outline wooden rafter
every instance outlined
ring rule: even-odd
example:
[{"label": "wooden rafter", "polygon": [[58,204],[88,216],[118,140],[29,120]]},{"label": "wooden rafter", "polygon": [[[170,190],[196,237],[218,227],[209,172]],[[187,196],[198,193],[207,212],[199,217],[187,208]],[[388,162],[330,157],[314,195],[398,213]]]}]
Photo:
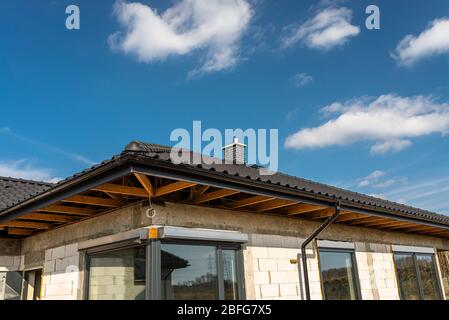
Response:
[{"label": "wooden rafter", "polygon": [[56,213],[73,215],[82,216],[91,216],[96,214],[97,212],[96,210],[85,208],[72,207],[66,206],[56,205],[52,205],[38,210],[40,212],[45,212]]},{"label": "wooden rafter", "polygon": [[203,186],[198,186],[200,187],[196,190],[195,191],[195,195],[198,196],[203,194],[207,192],[206,191],[211,187],[207,185],[201,185]]},{"label": "wooden rafter", "polygon": [[419,224],[414,223],[412,222],[408,222],[402,221],[396,220],[398,221],[386,222],[381,225],[382,228],[390,230],[396,230],[409,228],[418,226]]},{"label": "wooden rafter", "polygon": [[312,219],[321,219],[326,218],[331,216],[335,213],[335,209],[333,208],[324,208],[326,209],[321,209],[310,212],[303,215],[304,217]]},{"label": "wooden rafter", "polygon": [[193,202],[195,204],[199,204],[214,200],[220,199],[229,196],[239,193],[239,191],[224,189],[220,189],[222,190],[219,190],[203,194],[194,199]]},{"label": "wooden rafter", "polygon": [[163,196],[171,193],[185,189],[192,187],[196,185],[196,183],[180,181],[178,182],[170,183],[170,184],[162,186],[156,189],[154,196],[157,197]]},{"label": "wooden rafter", "polygon": [[19,217],[19,219],[32,220],[42,221],[53,222],[57,222],[68,223],[77,221],[78,219],[74,217],[70,216],[58,215],[54,214],[50,214],[32,213],[34,214],[30,214]]},{"label": "wooden rafter", "polygon": [[251,196],[234,202],[230,205],[231,210],[232,209],[238,209],[243,208],[249,206],[258,204],[273,200],[275,198],[263,196]]},{"label": "wooden rafter", "polygon": [[128,186],[120,185],[109,183],[96,187],[91,190],[105,192],[113,194],[118,194],[131,196],[142,197],[148,197],[148,195],[147,191],[143,188],[132,187]]},{"label": "wooden rafter", "polygon": [[121,205],[125,202],[124,199],[119,196],[119,195],[106,192],[103,193],[105,194],[109,197],[116,201]]},{"label": "wooden rafter", "polygon": [[34,231],[30,229],[12,228],[8,228],[8,233],[9,235],[13,235],[28,236],[33,235]]},{"label": "wooden rafter", "polygon": [[319,206],[301,203],[292,206],[286,209],[286,214],[290,216],[293,216],[302,214],[319,210],[320,208]]},{"label": "wooden rafter", "polygon": [[409,227],[411,226],[407,227],[397,228],[401,231],[399,232],[413,232],[420,231],[433,230],[437,229],[435,227],[427,226],[421,226],[415,225],[417,226]]},{"label": "wooden rafter", "polygon": [[379,222],[379,223],[386,222],[388,223],[393,221],[387,220],[385,218],[377,217],[363,217],[365,218],[353,220],[348,223],[351,225],[357,225],[370,223],[374,223]]},{"label": "wooden rafter", "polygon": [[345,222],[345,223],[356,220],[363,219],[371,218],[371,216],[363,215],[358,213],[348,212],[350,213],[343,214],[338,217],[336,221],[337,223],[341,222]]},{"label": "wooden rafter", "polygon": [[76,195],[78,196],[73,196],[62,200],[62,202],[71,203],[82,204],[99,206],[108,207],[117,207],[121,205],[121,202],[118,201],[113,199],[96,197],[86,196]]},{"label": "wooden rafter", "polygon": [[148,177],[146,175],[137,173],[134,173],[134,175],[137,179],[141,185],[146,191],[149,197],[153,197],[154,195],[154,189],[152,184]]},{"label": "wooden rafter", "polygon": [[0,225],[1,226],[5,227],[18,228],[24,228],[29,229],[27,228],[34,229],[48,229],[52,226],[51,225],[50,223],[37,222],[21,221],[11,221]]},{"label": "wooden rafter", "polygon": [[297,204],[297,202],[293,202],[289,200],[277,199],[276,199],[263,203],[261,203],[252,207],[252,210],[259,212],[264,212],[289,206],[292,205]]}]

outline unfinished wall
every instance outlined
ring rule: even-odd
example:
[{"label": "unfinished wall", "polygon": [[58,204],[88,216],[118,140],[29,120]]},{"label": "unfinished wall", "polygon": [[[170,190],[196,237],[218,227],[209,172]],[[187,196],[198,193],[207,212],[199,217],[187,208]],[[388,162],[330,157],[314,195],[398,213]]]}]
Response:
[{"label": "unfinished wall", "polygon": [[0,239],[0,271],[15,271],[20,270],[23,266],[23,257],[21,254],[21,240],[11,239]]},{"label": "unfinished wall", "polygon": [[[299,248],[303,240],[297,238],[272,235],[250,234],[248,245],[245,249],[244,253],[245,275],[247,295],[247,299],[268,300],[293,300],[304,299],[304,295],[303,278],[299,279],[298,263],[291,263],[291,260],[297,260],[300,250]],[[309,247],[307,251],[308,265],[311,295],[312,300],[318,300],[322,299],[317,257],[313,248]],[[300,271],[302,269],[301,263],[299,264]]]},{"label": "unfinished wall", "polygon": [[106,257],[102,257],[98,262],[94,257],[91,261],[89,284],[89,299],[98,300],[132,300],[145,298],[145,283],[134,283],[134,252],[131,250],[122,250],[110,253]]},{"label": "unfinished wall", "polygon": [[[49,260],[47,251],[84,241],[134,229],[150,225],[166,225],[240,231],[250,235],[251,239],[245,252],[246,268],[258,273],[251,276],[251,272],[247,272],[248,290],[248,298],[269,298],[302,297],[301,287],[291,285],[299,282],[296,265],[290,265],[286,263],[290,259],[296,259],[300,242],[321,224],[318,222],[259,214],[255,214],[170,203],[163,205],[154,205],[157,214],[151,219],[145,216],[145,207],[140,204],[132,205],[82,222],[39,234],[23,240],[20,253],[25,256],[24,263],[25,268],[43,267],[45,263],[44,272],[50,277],[44,281],[49,290],[44,292],[44,298],[59,297],[81,298],[80,289],[76,294],[72,287],[66,289],[64,284],[57,283],[61,270],[56,268],[59,259],[63,260],[72,256],[65,256]],[[449,250],[449,240],[433,237],[415,235],[342,225],[332,225],[319,236],[324,240],[355,242],[364,244],[369,243],[386,246],[393,244],[413,246],[434,247],[441,250]],[[391,254],[367,245],[364,250],[358,250],[357,259],[362,272],[362,296],[367,299],[397,299],[397,289],[393,284],[390,261]],[[310,268],[312,282],[319,283],[318,269],[315,254],[311,252]],[[321,289],[313,284],[312,293],[315,299],[321,298]],[[59,269],[65,262],[59,261]],[[272,240],[277,237],[282,240]]]},{"label": "unfinished wall", "polygon": [[395,274],[393,256],[390,245],[377,244],[371,243],[355,243],[356,256],[361,292],[363,300],[396,300],[400,299]]},{"label": "unfinished wall", "polygon": [[42,300],[75,300],[79,297],[81,289],[80,284],[80,255],[78,251],[78,243],[71,244],[50,249],[45,251],[45,260],[43,268]]}]

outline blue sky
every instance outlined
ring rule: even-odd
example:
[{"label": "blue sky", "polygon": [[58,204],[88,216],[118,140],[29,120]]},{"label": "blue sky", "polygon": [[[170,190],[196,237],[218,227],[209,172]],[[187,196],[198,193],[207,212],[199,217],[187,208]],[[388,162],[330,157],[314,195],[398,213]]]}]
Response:
[{"label": "blue sky", "polygon": [[[204,128],[279,128],[279,158],[281,171],[306,178],[444,213],[449,214],[449,117],[449,3],[445,0],[417,1],[307,1],[229,0],[204,2],[200,0],[141,1],[139,6],[126,2],[102,1],[31,1],[17,0],[0,3],[0,103],[2,110],[0,121],[0,174],[47,180],[65,177],[120,152],[129,141],[140,140],[168,144],[171,131],[176,128],[191,129],[193,120],[201,120]],[[81,12],[81,30],[67,30],[65,9],[68,4],[77,4]],[[380,8],[381,30],[366,30],[366,6],[374,4]],[[205,26],[204,30],[196,26],[201,23]]]}]

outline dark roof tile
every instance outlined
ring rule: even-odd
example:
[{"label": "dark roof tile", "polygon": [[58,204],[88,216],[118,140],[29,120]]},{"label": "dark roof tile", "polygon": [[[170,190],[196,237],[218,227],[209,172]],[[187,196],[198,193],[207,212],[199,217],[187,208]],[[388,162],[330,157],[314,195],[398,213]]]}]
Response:
[{"label": "dark roof tile", "polygon": [[38,194],[51,188],[53,184],[45,182],[34,181],[22,179],[6,177],[0,177],[0,211],[12,206],[18,203]]}]

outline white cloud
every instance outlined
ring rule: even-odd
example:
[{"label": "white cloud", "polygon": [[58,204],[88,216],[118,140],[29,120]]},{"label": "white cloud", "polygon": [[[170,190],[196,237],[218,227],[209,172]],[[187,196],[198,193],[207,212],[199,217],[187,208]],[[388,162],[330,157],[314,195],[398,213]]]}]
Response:
[{"label": "white cloud", "polygon": [[352,10],[344,7],[338,8],[329,7],[319,11],[316,16],[308,20],[304,23],[298,26],[290,27],[288,35],[283,38],[282,41],[284,47],[291,47],[300,41],[307,46],[315,49],[328,50],[347,42],[350,37],[354,37],[360,33],[360,28],[351,24],[352,14]]},{"label": "white cloud", "polygon": [[359,184],[359,187],[366,187],[378,181],[380,181],[378,180],[387,174],[384,171],[376,170],[369,175],[362,179]]},{"label": "white cloud", "polygon": [[407,178],[403,177],[394,177],[388,178],[386,172],[380,170],[376,170],[367,176],[359,180],[358,187],[361,188],[371,187],[377,189],[388,188],[398,184],[402,184],[407,182]]},{"label": "white cloud", "polygon": [[428,27],[422,33],[417,36],[412,35],[408,35],[400,41],[392,56],[401,64],[409,66],[424,58],[436,55],[445,54],[449,54],[449,18],[444,18],[442,19],[437,19],[430,23]]},{"label": "white cloud", "polygon": [[413,144],[410,140],[402,140],[398,139],[396,140],[378,142],[374,145],[372,146],[370,150],[372,154],[383,154],[389,152],[389,151],[398,152],[402,150],[407,148]]},{"label": "white cloud", "polygon": [[62,179],[52,175],[51,170],[42,168],[36,168],[31,165],[28,160],[17,160],[15,161],[4,161],[0,162],[0,176],[18,178],[37,181],[42,181],[55,183]]},{"label": "white cloud", "polygon": [[373,155],[390,151],[399,151],[411,145],[411,139],[436,133],[446,135],[449,131],[449,103],[439,103],[430,97],[423,96],[407,97],[402,97],[392,94],[379,96],[375,99],[360,98],[342,103],[334,103],[321,110],[334,118],[317,127],[303,129],[288,137],[285,142],[285,147],[298,149],[313,148],[322,148],[332,146],[341,146],[364,141],[368,143],[374,143],[371,148]]},{"label": "white cloud", "polygon": [[176,56],[185,55],[195,51],[206,54],[201,60],[202,65],[192,73],[203,73],[217,71],[232,68],[238,60],[239,40],[249,24],[252,14],[252,9],[247,0],[181,0],[160,14],[149,6],[139,3],[118,2],[115,7],[115,14],[126,31],[116,33],[110,36],[110,42],[113,48],[117,48],[127,54],[135,55],[142,62],[148,63],[163,60],[170,56]]},{"label": "white cloud", "polygon": [[295,75],[290,79],[290,80],[292,84],[299,88],[305,86],[310,83],[313,82],[314,78],[306,73],[299,73]]}]

